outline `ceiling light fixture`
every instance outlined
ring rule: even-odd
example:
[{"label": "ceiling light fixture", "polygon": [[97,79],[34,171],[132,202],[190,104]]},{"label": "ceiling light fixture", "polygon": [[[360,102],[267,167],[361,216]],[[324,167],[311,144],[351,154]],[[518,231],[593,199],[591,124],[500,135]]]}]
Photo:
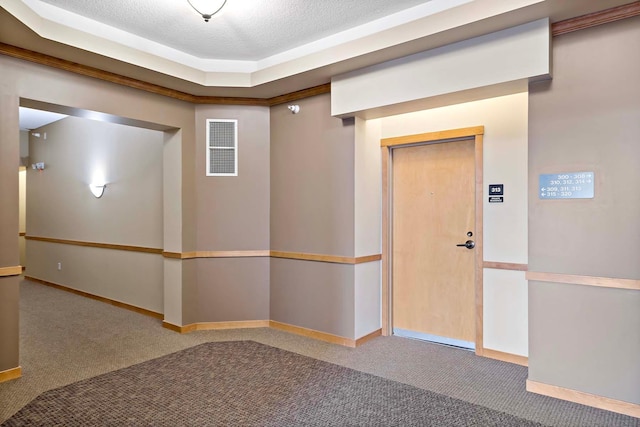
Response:
[{"label": "ceiling light fixture", "polygon": [[212,17],[221,10],[226,3],[227,0],[187,0],[190,5],[197,13],[201,15],[205,22],[209,22]]}]

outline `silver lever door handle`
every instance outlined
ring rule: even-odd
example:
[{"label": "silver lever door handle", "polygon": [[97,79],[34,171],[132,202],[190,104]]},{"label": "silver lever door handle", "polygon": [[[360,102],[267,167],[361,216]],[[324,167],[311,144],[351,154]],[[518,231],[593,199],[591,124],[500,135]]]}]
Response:
[{"label": "silver lever door handle", "polygon": [[455,246],[461,247],[465,247],[468,249],[473,249],[475,246],[475,242],[472,240],[468,240],[464,243],[462,244],[458,244]]}]

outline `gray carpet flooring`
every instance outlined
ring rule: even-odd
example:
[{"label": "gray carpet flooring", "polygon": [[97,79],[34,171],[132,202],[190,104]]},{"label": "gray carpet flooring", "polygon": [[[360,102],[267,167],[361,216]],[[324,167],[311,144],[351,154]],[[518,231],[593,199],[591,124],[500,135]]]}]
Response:
[{"label": "gray carpet flooring", "polygon": [[484,426],[505,427],[544,427],[538,423],[411,386],[251,341],[235,341],[218,343],[207,343],[165,356],[45,392],[4,423],[1,427],[23,427],[37,425],[68,426],[212,426],[405,426],[462,427]]},{"label": "gray carpet flooring", "polygon": [[180,335],[162,328],[159,321],[142,315],[24,280],[21,286],[21,362],[23,378],[0,384],[0,422],[4,421],[42,393],[50,390],[208,342],[235,341],[253,341],[374,375],[478,405],[520,418],[550,426],[640,426],[640,419],[625,416],[525,392],[527,368],[475,356],[472,352],[396,337],[379,337],[355,349],[341,347],[267,328],[217,331],[203,331]]}]

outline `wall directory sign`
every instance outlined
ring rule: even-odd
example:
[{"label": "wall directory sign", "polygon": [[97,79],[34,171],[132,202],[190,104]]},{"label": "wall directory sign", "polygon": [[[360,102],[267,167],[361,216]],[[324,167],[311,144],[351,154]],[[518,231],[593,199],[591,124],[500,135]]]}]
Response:
[{"label": "wall directory sign", "polygon": [[539,199],[583,199],[594,198],[594,183],[595,181],[594,172],[567,172],[569,173],[549,174],[543,174],[539,175]]}]

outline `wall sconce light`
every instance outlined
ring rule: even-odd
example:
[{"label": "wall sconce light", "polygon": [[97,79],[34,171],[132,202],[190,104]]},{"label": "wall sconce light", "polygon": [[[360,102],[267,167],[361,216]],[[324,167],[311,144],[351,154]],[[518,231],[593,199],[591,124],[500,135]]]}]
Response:
[{"label": "wall sconce light", "polygon": [[106,187],[106,184],[99,185],[91,183],[90,185],[89,183],[89,187],[92,193],[96,198],[100,198],[103,194]]},{"label": "wall sconce light", "polygon": [[201,15],[205,22],[209,22],[210,19],[221,10],[226,3],[226,0],[187,0],[190,5],[197,13]]},{"label": "wall sconce light", "polygon": [[299,113],[300,109],[300,106],[296,104],[297,105],[288,105],[288,107],[287,108],[293,113],[291,114],[295,114]]}]

